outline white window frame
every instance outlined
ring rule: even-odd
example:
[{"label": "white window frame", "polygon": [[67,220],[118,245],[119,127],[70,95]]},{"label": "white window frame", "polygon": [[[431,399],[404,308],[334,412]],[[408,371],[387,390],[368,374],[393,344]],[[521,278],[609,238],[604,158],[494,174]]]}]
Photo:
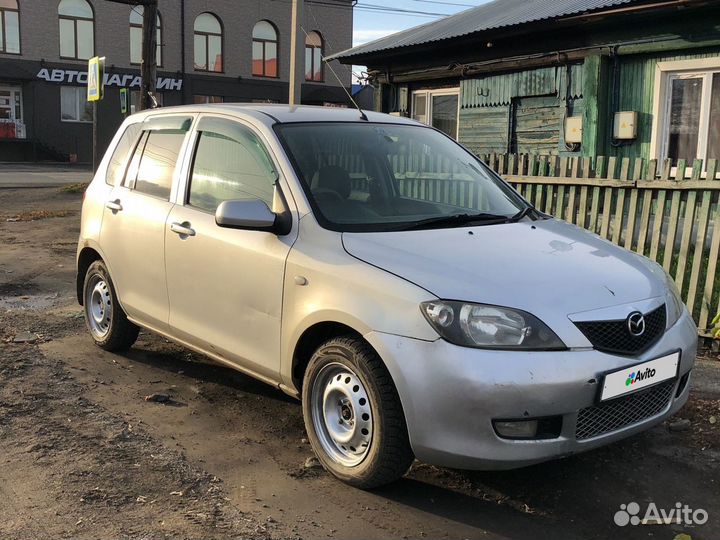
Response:
[{"label": "white window frame", "polygon": [[[669,127],[669,120],[671,104],[670,99],[673,80],[680,78],[703,78],[703,90],[701,99],[700,120],[698,139],[698,150],[696,158],[703,159],[705,165],[708,158],[720,158],[720,156],[707,156],[707,141],[709,126],[712,78],[715,73],[720,73],[720,57],[702,59],[658,62],[655,73],[652,126],[650,150],[650,156],[662,160],[667,159]],[[686,176],[692,176],[692,163],[687,163]],[[677,167],[673,167],[673,175]]]},{"label": "white window frame", "polygon": [[423,89],[415,90],[411,93],[410,106],[410,115],[412,119],[415,114],[414,108],[415,98],[416,95],[424,94],[426,99],[426,111],[424,124],[432,126],[432,99],[434,96],[455,95],[458,97],[458,106],[456,116],[456,126],[455,140],[459,140],[460,114],[461,103],[460,94],[460,87],[455,87],[453,88],[431,89]]},{"label": "white window frame", "polygon": [[75,89],[74,92],[76,97],[75,102],[75,118],[71,119],[67,119],[63,118],[62,101],[62,96],[60,95],[60,116],[62,122],[77,123],[85,124],[92,123],[92,118],[89,120],[80,120],[81,103],[84,103],[87,99],[86,88],[77,86],[61,86],[60,94],[62,93],[62,88],[68,88]]}]

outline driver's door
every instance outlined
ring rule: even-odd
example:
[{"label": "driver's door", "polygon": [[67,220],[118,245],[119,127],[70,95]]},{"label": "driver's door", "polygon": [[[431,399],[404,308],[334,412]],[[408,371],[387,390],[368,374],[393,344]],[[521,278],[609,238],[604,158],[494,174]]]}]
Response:
[{"label": "driver's door", "polygon": [[263,377],[277,379],[280,367],[280,337],[283,283],[286,258],[293,242],[296,228],[288,236],[279,236],[270,232],[222,228],[216,225],[214,214],[219,203],[225,200],[260,199],[272,208],[277,176],[276,169],[259,136],[239,121],[206,115],[199,120],[194,143],[194,153],[187,177],[187,189],[181,201],[171,210],[166,227],[166,260],[171,332],[179,338]]}]

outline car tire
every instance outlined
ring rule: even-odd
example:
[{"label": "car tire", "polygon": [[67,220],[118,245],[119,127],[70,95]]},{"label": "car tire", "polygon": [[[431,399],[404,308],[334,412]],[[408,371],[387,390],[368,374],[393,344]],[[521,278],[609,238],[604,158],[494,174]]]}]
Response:
[{"label": "car tire", "polygon": [[393,482],[405,474],[414,461],[401,402],[391,377],[377,353],[364,340],[354,337],[337,337],[321,345],[310,360],[304,375],[302,399],[304,420],[310,443],[323,467],[343,482],[362,489],[369,489]]},{"label": "car tire", "polygon": [[83,302],[86,325],[96,345],[108,351],[117,352],[128,350],[135,342],[139,332],[139,327],[129,321],[119,302],[114,286],[106,266],[103,261],[97,260],[90,265],[85,276],[83,290]]}]

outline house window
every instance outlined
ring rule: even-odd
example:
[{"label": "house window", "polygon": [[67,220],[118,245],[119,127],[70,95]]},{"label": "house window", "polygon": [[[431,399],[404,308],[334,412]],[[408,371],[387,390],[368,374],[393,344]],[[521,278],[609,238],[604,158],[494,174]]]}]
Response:
[{"label": "house window", "polygon": [[223,39],[222,28],[220,20],[214,15],[209,13],[202,13],[195,19],[194,28],[194,69],[198,71],[219,72],[223,72],[223,50],[222,52]]},{"label": "house window", "polygon": [[720,58],[705,59],[670,62],[659,62],[656,74],[654,116],[652,140],[652,155],[661,159],[672,158],[674,166],[681,159],[691,166],[694,159],[720,159]]},{"label": "house window", "polygon": [[255,76],[278,78],[278,33],[274,26],[268,21],[260,21],[253,27],[252,58],[252,74]]},{"label": "house window", "polygon": [[453,89],[421,90],[413,92],[412,97],[412,118],[420,122],[431,126],[442,131],[453,138],[457,140],[458,132],[459,89],[455,88]]},{"label": "house window", "polygon": [[[142,60],[142,31],[144,8],[141,4],[131,8],[129,22],[130,20],[130,60],[131,64],[140,64]],[[157,43],[156,54],[156,62],[157,66],[162,66],[162,28],[160,14],[158,11],[156,19],[156,39]]]},{"label": "house window", "polygon": [[313,31],[306,36],[305,59],[305,80],[310,81],[323,82],[323,69],[322,65],[323,53],[323,41],[321,36],[318,32]]},{"label": "house window", "polygon": [[19,8],[17,0],[0,0],[0,53],[20,54],[19,17]]},{"label": "house window", "polygon": [[193,104],[204,104],[221,103],[225,102],[223,96],[209,95],[193,95]]},{"label": "house window", "polygon": [[60,88],[61,104],[61,120],[69,122],[92,122],[93,118],[93,112],[92,103],[87,101],[87,91],[86,87],[64,86]]},{"label": "house window", "polygon": [[92,6],[85,0],[61,0],[58,7],[60,46],[60,57],[70,59],[86,60],[94,56],[94,18]]}]

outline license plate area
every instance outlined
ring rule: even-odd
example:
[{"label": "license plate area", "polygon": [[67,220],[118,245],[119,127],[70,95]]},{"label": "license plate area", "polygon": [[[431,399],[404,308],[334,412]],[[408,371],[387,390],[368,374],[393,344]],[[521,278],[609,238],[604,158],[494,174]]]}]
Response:
[{"label": "license plate area", "polygon": [[676,351],[661,357],[629,366],[604,375],[600,398],[601,402],[630,394],[648,388],[657,384],[677,377],[680,364],[680,352]]}]

